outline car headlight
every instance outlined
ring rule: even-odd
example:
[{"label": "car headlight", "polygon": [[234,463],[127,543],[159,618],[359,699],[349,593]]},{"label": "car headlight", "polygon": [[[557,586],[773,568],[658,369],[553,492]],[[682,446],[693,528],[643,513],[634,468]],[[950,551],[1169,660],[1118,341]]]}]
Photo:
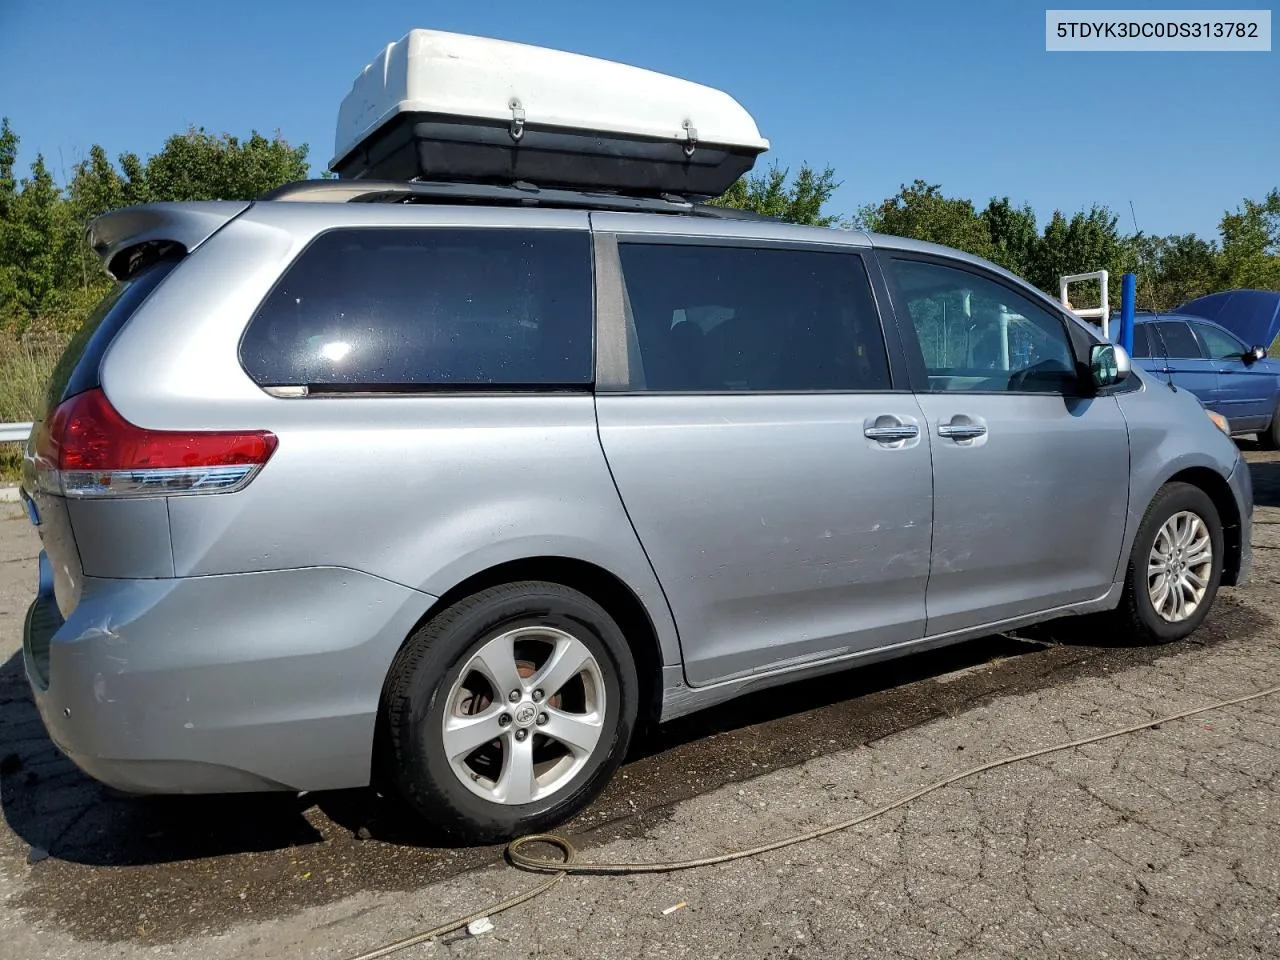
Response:
[{"label": "car headlight", "polygon": [[1230,437],[1231,433],[1229,425],[1226,418],[1215,412],[1206,410],[1207,417],[1225,434]]}]

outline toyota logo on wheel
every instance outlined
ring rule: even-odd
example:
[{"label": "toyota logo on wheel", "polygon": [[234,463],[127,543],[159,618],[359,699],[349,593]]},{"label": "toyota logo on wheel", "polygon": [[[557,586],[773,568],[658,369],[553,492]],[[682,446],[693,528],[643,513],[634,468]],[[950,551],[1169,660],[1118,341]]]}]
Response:
[{"label": "toyota logo on wheel", "polygon": [[525,727],[534,721],[536,714],[535,706],[529,705],[525,705],[518,710],[515,714],[515,719],[518,724]]}]

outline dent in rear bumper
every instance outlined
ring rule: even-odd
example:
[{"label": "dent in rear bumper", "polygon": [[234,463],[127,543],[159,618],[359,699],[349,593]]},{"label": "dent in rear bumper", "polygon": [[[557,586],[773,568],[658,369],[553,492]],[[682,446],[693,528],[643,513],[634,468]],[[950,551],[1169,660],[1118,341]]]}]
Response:
[{"label": "dent in rear bumper", "polygon": [[86,578],[80,603],[48,640],[47,685],[40,683],[31,652],[27,664],[37,706],[53,741],[89,775],[125,791],[194,793],[273,789],[314,790],[367,785],[375,720],[384,677],[398,648],[435,598],[356,571],[327,567],[163,580],[106,580]]}]

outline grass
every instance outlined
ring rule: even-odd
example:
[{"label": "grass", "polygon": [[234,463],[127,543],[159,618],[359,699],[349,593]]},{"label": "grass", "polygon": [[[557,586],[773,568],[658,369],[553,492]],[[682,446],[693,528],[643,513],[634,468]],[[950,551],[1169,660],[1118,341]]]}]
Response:
[{"label": "grass", "polygon": [[0,445],[0,483],[20,480],[22,457],[21,448],[19,444],[8,443]]},{"label": "grass", "polygon": [[[65,335],[32,331],[20,337],[0,336],[0,423],[33,421],[42,413],[44,398],[50,376],[66,344]],[[0,480],[10,481],[18,479],[22,453],[20,444],[0,444]]]}]

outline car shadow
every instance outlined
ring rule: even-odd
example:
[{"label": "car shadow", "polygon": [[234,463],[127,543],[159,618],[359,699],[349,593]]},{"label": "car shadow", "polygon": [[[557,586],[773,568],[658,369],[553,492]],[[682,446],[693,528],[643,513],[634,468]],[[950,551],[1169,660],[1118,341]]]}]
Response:
[{"label": "car shadow", "polygon": [[1255,507],[1280,507],[1280,459],[1275,460],[1255,460],[1250,465]]},{"label": "car shadow", "polygon": [[[29,694],[20,652],[0,666],[0,800],[8,825],[32,850],[32,859],[53,858],[89,865],[135,865],[167,863],[325,843],[329,832],[401,845],[451,847],[452,843],[410,812],[399,800],[367,788],[306,794],[254,794],[134,797],[114,792],[81,773],[51,742]],[[909,657],[752,694],[642,733],[635,741],[623,774],[649,760],[679,749],[694,748],[700,770],[690,793],[709,789],[767,763],[778,766],[810,755],[809,739],[828,752],[902,728],[904,711],[889,711],[883,724],[842,725],[837,735],[810,716],[840,703],[855,713],[860,699],[986,662],[1035,651],[1037,646],[1005,637],[993,637],[925,655]],[[796,732],[765,737],[753,750],[755,766],[727,762],[723,749],[711,750],[705,741],[726,733],[766,727],[781,720],[797,726]],[[630,774],[624,779],[652,781],[655,796],[644,799],[647,806],[669,803],[671,796],[653,777]],[[633,788],[620,808],[587,819],[608,820],[637,810]],[[324,817],[340,829],[326,831]]]},{"label": "car shadow", "polygon": [[[1087,672],[1109,671],[1175,654],[1179,647],[1137,648],[1114,646],[1047,629],[1032,637],[993,636],[756,692],[640,733],[623,767],[597,801],[560,831],[584,840],[642,830],[663,818],[676,802],[758,774],[864,744],[965,709],[1001,693],[1039,689]],[[189,797],[128,797],[109,790],[79,772],[52,744],[30,698],[19,653],[0,666],[0,802],[9,827],[32,848],[32,859],[51,858],[91,866],[168,864],[230,855],[323,846],[359,872],[362,861],[377,874],[405,847],[455,850],[458,846],[409,811],[399,800],[368,788],[307,794],[256,794]],[[1223,596],[1210,620],[1226,620],[1222,628],[1201,631],[1196,642],[1211,645],[1258,630],[1266,621],[1232,596]],[[456,869],[482,862],[457,850]],[[475,848],[475,856],[492,857],[489,848]],[[361,848],[365,839],[381,842]]]},{"label": "car shadow", "polygon": [[320,834],[300,815],[305,804],[292,794],[278,794],[194,797],[131,797],[114,792],[81,773],[51,742],[30,696],[20,651],[0,667],[0,804],[9,827],[32,848],[32,860],[49,856],[91,864],[135,864],[197,859],[230,853],[268,850],[318,841]]},{"label": "car shadow", "polygon": [[[599,830],[602,825],[634,820],[647,807],[669,807],[672,803],[763,772],[872,741],[941,715],[951,707],[944,699],[907,692],[919,683],[1043,650],[1041,643],[1007,636],[991,636],[964,644],[843,671],[748,694],[659,726],[652,725],[638,732],[619,775],[587,812],[566,824],[561,832],[577,834]],[[395,799],[366,790],[316,795],[316,803],[331,820],[358,834],[401,845],[453,847],[455,842],[438,834]]]}]

